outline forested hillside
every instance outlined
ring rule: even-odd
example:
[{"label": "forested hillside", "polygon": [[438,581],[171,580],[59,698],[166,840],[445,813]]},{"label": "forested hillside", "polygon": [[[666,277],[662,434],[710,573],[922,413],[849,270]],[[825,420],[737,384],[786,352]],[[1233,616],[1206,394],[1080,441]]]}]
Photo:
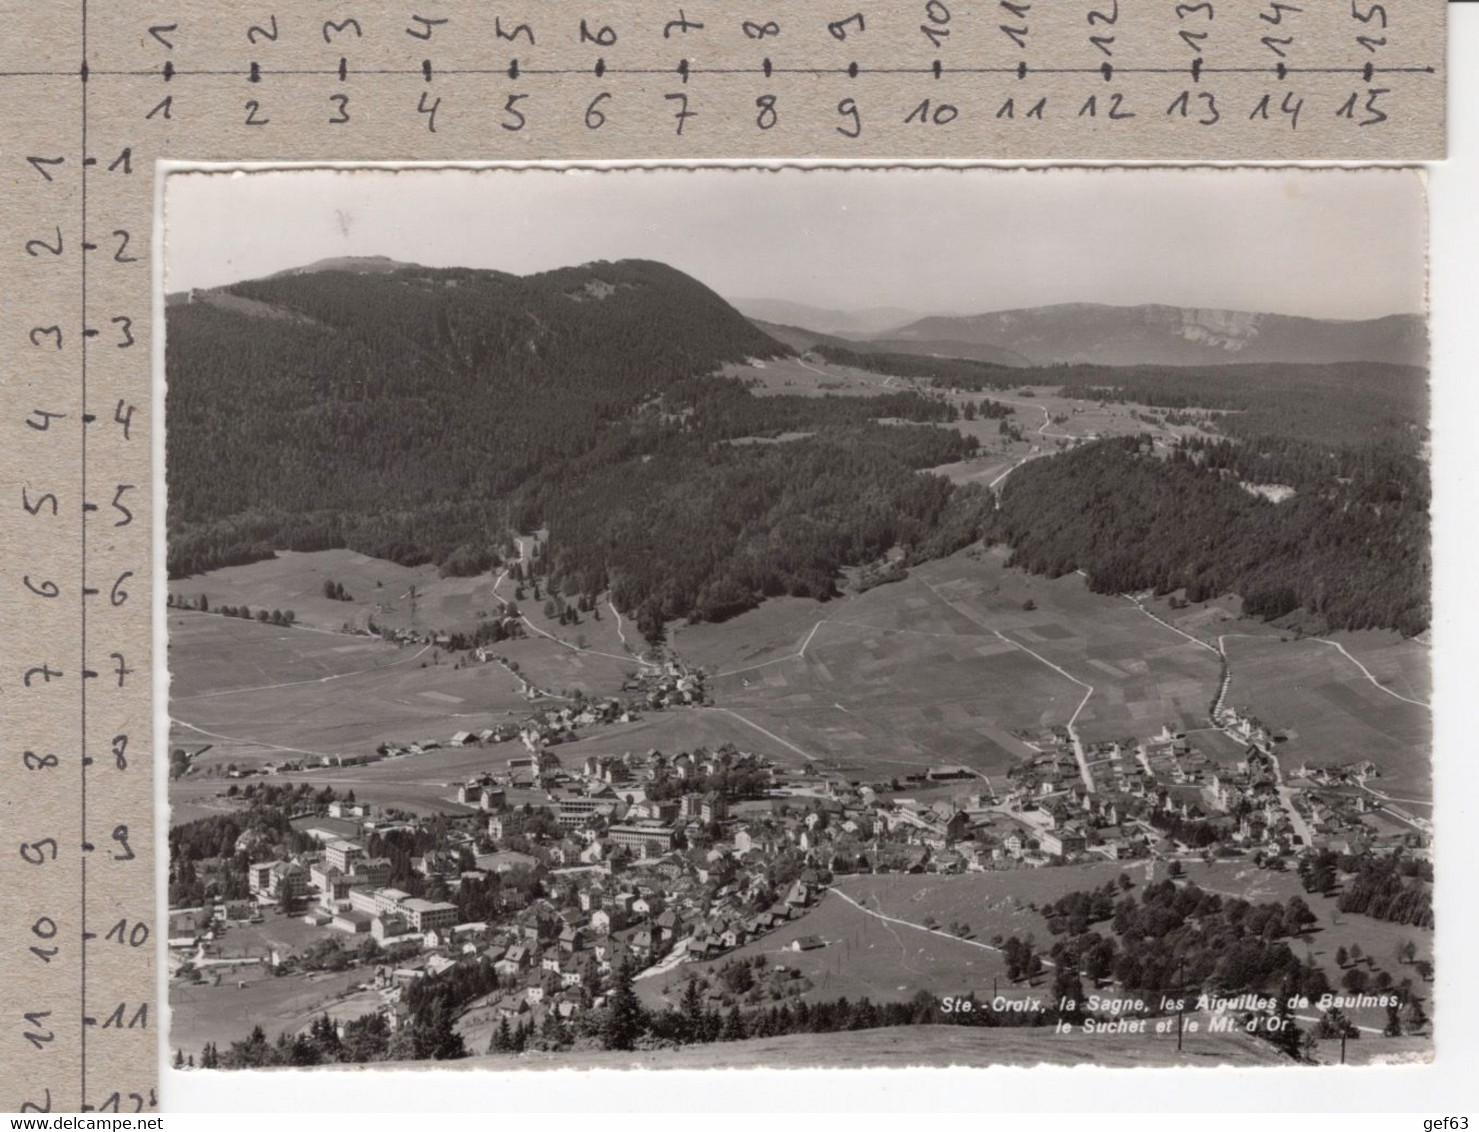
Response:
[{"label": "forested hillside", "polygon": [[[167,343],[171,572],[179,575],[265,555],[278,546],[309,550],[343,544],[402,562],[440,560],[461,544],[500,530],[504,502],[530,475],[603,445],[640,403],[682,379],[749,356],[785,352],[704,287],[660,263],[627,262],[558,271],[524,279],[489,271],[404,269],[378,275],[328,271],[245,283],[169,310]],[[263,304],[254,316],[236,298]]]},{"label": "forested hillside", "polygon": [[[1302,608],[1333,629],[1393,628],[1410,635],[1426,629],[1430,618],[1430,475],[1423,451],[1427,434],[1427,374],[1414,367],[1354,363],[1328,366],[1237,366],[1204,370],[1075,368],[1063,395],[1162,407],[1169,410],[1216,410],[1202,425],[1218,436],[1185,439],[1169,459],[1154,458],[1135,441],[1100,444],[1022,469],[1003,494],[1003,532],[1024,567],[1049,573],[1083,568],[1096,589],[1114,592],[1146,588],[1163,592],[1184,587],[1192,601],[1226,591],[1240,594],[1249,615],[1276,618]],[[1276,504],[1245,489],[1244,485],[1281,485],[1295,490],[1292,497]]]},{"label": "forested hillside", "polygon": [[[1106,593],[1185,590],[1188,600],[1198,601],[1226,593],[1241,594],[1247,614],[1273,619],[1304,609],[1333,629],[1394,628],[1411,636],[1427,628],[1430,612],[1428,485],[1425,465],[1415,459],[1368,451],[1370,473],[1348,481],[1338,471],[1358,453],[1321,454],[1312,446],[1290,445],[1266,461],[1253,448],[1219,444],[1189,444],[1165,456],[1155,454],[1149,442],[1132,437],[1088,445],[1053,459],[1030,462],[1011,478],[1002,494],[999,535],[1013,548],[1013,564],[1054,577],[1082,568],[1092,589]],[[1266,474],[1277,466],[1300,488],[1290,500],[1275,504],[1240,487],[1240,476]]]},{"label": "forested hillside", "polygon": [[[979,536],[984,500],[915,470],[963,459],[977,447],[957,432],[874,421],[949,423],[957,410],[942,399],[902,392],[875,399],[755,397],[738,381],[707,376],[726,363],[787,353],[700,284],[661,264],[632,261],[561,270],[527,278],[483,271],[390,267],[372,272],[329,269],[256,281],[174,302],[168,313],[169,570],[174,577],[269,556],[277,549],[311,550],[342,546],[400,562],[495,561],[509,531],[548,525],[552,534],[546,568],[556,586],[572,596],[611,588],[618,602],[653,626],[673,617],[725,617],[778,592],[829,596],[841,566],[875,557],[896,545],[955,549]],[[809,434],[782,445],[734,445],[727,441]]]},{"label": "forested hillside", "polygon": [[[652,634],[673,618],[723,619],[776,594],[830,597],[841,570],[901,547],[908,562],[949,553],[982,538],[1010,543],[1020,566],[1054,575],[1082,568],[1099,591],[1184,589],[1192,600],[1235,591],[1250,614],[1278,617],[1303,608],[1333,628],[1390,627],[1415,634],[1428,624],[1428,480],[1425,462],[1426,380],[1422,370],[1386,365],[1006,369],[977,361],[864,352],[817,344],[828,360],[959,389],[1060,385],[1071,398],[1138,403],[1142,420],[1194,410],[1205,434],[1168,452],[1136,439],[1104,442],[1022,465],[1006,483],[999,512],[991,495],[921,471],[970,457],[978,442],[950,428],[958,408],[940,392],[894,392],[875,397],[754,396],[742,381],[713,376],[724,364],[790,353],[697,282],[662,264],[624,260],[521,278],[497,272],[376,264],[373,271],[334,265],[174,299],[167,312],[169,572],[176,577],[292,551],[345,547],[405,564],[496,565],[513,532],[548,527],[551,536],[542,567],[554,591],[592,597],[606,590]],[[1276,505],[1245,488],[1272,483],[1295,489],[1294,497]]]}]

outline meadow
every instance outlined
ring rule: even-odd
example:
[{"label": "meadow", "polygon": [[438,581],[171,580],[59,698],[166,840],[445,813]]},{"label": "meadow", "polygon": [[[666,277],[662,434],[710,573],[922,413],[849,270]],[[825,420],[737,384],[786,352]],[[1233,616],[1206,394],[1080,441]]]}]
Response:
[{"label": "meadow", "polygon": [[1049,1029],[987,1029],[935,1024],[826,1034],[802,1034],[639,1052],[595,1051],[478,1056],[450,1065],[485,1070],[640,1069],[849,1068],[898,1068],[921,1065],[974,1067],[1052,1065],[1127,1068],[1147,1066],[1271,1066],[1285,1063],[1268,1043],[1240,1034],[1197,1035],[1178,1053],[1174,1036],[1109,1036],[1052,1033]]},{"label": "meadow", "polygon": [[1090,594],[1076,575],[1050,581],[1006,568],[1003,551],[965,553],[913,568],[908,579],[824,603],[782,598],[726,623],[676,628],[671,637],[680,654],[709,671],[716,701],[790,740],[816,757],[858,774],[895,774],[943,763],[957,763],[996,774],[1032,752],[1019,737],[1074,720],[1086,740],[1147,736],[1167,723],[1181,728],[1203,724],[1222,671],[1216,656],[1146,617],[1128,601]]},{"label": "meadow", "polygon": [[[974,995],[987,999],[997,992],[1014,1000],[1045,995],[1045,981],[1040,979],[1036,988],[1008,983],[1003,955],[979,941],[962,940],[884,921],[857,907],[839,893],[856,896],[864,890],[847,881],[799,919],[790,922],[719,959],[704,963],[684,964],[671,973],[639,980],[634,984],[642,1001],[652,1009],[677,1004],[688,971],[714,969],[734,960],[763,956],[769,966],[797,971],[811,984],[802,996],[809,1001],[869,998],[876,1002],[906,1000],[923,991],[937,997]],[[796,939],[816,936],[825,946],[797,952],[789,947]]]},{"label": "meadow", "polygon": [[232,1041],[245,1039],[255,1025],[261,1025],[271,1040],[281,1031],[297,1032],[334,1004],[348,997],[366,977],[365,971],[352,970],[334,974],[276,977],[262,968],[243,967],[224,971],[219,985],[211,985],[210,975],[202,985],[171,981],[169,1035],[170,1046],[198,1058],[203,1044],[213,1041],[224,1050]]},{"label": "meadow", "polygon": [[[1051,983],[1051,969],[1032,984],[1008,982],[1004,957],[991,943],[996,937],[1028,940],[1045,953],[1056,939],[1039,909],[1069,893],[1099,887],[1125,874],[1133,881],[1132,896],[1152,880],[1166,880],[1168,863],[1129,862],[942,876],[894,874],[841,877],[814,910],[722,958],[693,966],[700,970],[715,968],[734,958],[765,957],[768,963],[800,972],[811,984],[804,997],[819,1001],[842,996],[887,1001],[905,999],[922,990],[936,996],[976,994],[977,998],[1041,998]],[[1302,959],[1319,964],[1337,989],[1345,970],[1336,961],[1337,950],[1358,948],[1368,974],[1385,968],[1397,981],[1410,976],[1426,999],[1432,990],[1396,952],[1405,942],[1416,944],[1416,959],[1433,959],[1433,932],[1339,912],[1335,897],[1305,893],[1295,873],[1274,873],[1245,864],[1185,862],[1185,877],[1208,891],[1256,902],[1283,903],[1298,894],[1318,917],[1317,930],[1290,945]],[[688,965],[668,974],[636,983],[642,1001],[655,1008],[677,1003]],[[1385,1011],[1376,1008],[1346,1011],[1371,1039],[1385,1023]],[[804,936],[817,936],[826,946],[796,953],[788,945]],[[955,938],[945,930],[959,924],[968,928],[967,938]]]}]

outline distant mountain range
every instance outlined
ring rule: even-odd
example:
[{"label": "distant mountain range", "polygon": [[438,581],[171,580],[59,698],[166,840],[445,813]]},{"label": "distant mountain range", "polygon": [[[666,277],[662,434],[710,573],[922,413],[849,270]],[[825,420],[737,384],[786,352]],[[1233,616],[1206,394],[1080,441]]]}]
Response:
[{"label": "distant mountain range", "polygon": [[729,300],[733,307],[752,320],[805,328],[820,333],[850,337],[879,335],[927,317],[927,312],[898,307],[881,307],[850,311],[833,310],[784,300],[738,298]]},{"label": "distant mountain range", "polygon": [[752,319],[753,324],[772,338],[802,353],[821,346],[873,354],[894,354],[962,358],[1015,368],[1029,367],[1033,364],[1028,358],[1012,350],[988,344],[945,339],[926,342],[889,337],[851,338],[818,332],[801,327]]},{"label": "distant mountain range", "polygon": [[795,348],[809,348],[807,340],[877,352],[965,358],[1012,366],[1071,364],[1191,366],[1230,363],[1332,364],[1342,362],[1374,362],[1427,367],[1428,339],[1425,319],[1417,315],[1397,315],[1365,321],[1335,321],[1273,314],[1152,305],[1120,307],[1098,304],[1066,304],[967,316],[931,316],[871,334],[842,333],[802,320],[779,326],[767,318],[763,329]]}]

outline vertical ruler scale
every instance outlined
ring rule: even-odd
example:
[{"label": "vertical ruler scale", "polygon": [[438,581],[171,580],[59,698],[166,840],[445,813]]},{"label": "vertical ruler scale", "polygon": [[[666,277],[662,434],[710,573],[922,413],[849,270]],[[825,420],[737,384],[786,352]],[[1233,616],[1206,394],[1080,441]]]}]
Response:
[{"label": "vertical ruler scale", "polygon": [[82,88],[84,240],[83,287],[85,522],[84,640],[88,665],[83,687],[86,749],[83,812],[90,849],[85,852],[85,995],[82,1038],[84,1104],[100,1111],[138,1112],[156,1106],[158,1031],[164,1016],[155,998],[153,959],[158,938],[168,930],[155,916],[150,644],[152,491],[151,484],[150,242],[153,162],[136,160],[129,139],[103,110],[117,95],[106,86],[107,26],[99,27],[98,4],[82,0],[88,74]]},{"label": "vertical ruler scale", "polygon": [[[154,1001],[153,803],[148,682],[149,528],[148,319],[136,304],[148,295],[148,174],[132,197],[110,181],[133,175],[131,159],[89,124],[95,78],[90,73],[87,13],[81,6],[72,14],[71,51],[55,50],[39,68],[35,57],[7,58],[0,93],[7,125],[7,201],[0,218],[5,268],[5,419],[8,500],[0,511],[6,548],[1,687],[7,710],[0,887],[14,898],[16,910],[0,930],[13,975],[5,1000],[6,1109],[140,1111],[155,1105],[157,1005]],[[13,44],[65,42],[58,13],[23,17]],[[144,223],[134,232],[125,216],[132,208]]]},{"label": "vertical ruler scale", "polygon": [[1421,160],[1443,154],[1444,6],[1440,0],[1302,0],[1298,6],[1243,0],[1160,6],[1138,0],[954,3],[949,0],[657,1],[429,0],[424,3],[207,0],[31,4],[0,0],[7,35],[0,45],[0,271],[0,696],[6,724],[0,754],[0,956],[10,977],[0,983],[0,1108],[137,1112],[154,1106],[160,1005],[155,999],[155,957],[161,931],[154,892],[153,739],[151,621],[151,451],[163,425],[151,412],[151,249],[156,160],[879,158]]},{"label": "vertical ruler scale", "polygon": [[[0,531],[6,549],[0,642],[6,664],[0,678],[6,721],[0,811],[0,885],[14,909],[0,921],[4,960],[11,973],[3,1018],[6,1109],[74,1110],[81,1101],[84,912],[81,893],[83,740],[81,711],[82,491],[81,300],[81,15],[63,32],[53,11],[17,18],[16,37],[5,44],[0,85],[0,115],[6,123],[5,204],[0,213],[0,261],[3,265],[4,457],[7,472]],[[40,69],[23,45],[45,35],[69,47],[46,61],[55,74],[17,74]]]}]

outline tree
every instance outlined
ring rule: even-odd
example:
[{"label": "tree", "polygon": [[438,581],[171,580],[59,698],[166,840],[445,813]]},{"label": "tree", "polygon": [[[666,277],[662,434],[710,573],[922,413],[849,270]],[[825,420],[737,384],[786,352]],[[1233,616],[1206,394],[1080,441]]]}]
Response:
[{"label": "tree", "polygon": [[513,1036],[509,1024],[507,1016],[503,1016],[493,1031],[488,1049],[488,1053],[497,1053],[508,1052],[512,1049]]},{"label": "tree", "polygon": [[640,608],[637,613],[637,626],[639,631],[648,642],[655,647],[665,643],[666,639],[665,623],[660,608],[654,603],[649,602]]},{"label": "tree", "polygon": [[1346,946],[1342,945],[1337,948],[1335,955],[1335,959],[1339,967],[1344,968],[1347,964],[1349,960],[1349,953]]},{"label": "tree", "polygon": [[1052,1004],[1059,1009],[1063,1018],[1068,1021],[1077,1021],[1083,1017],[1086,998],[1078,970],[1072,964],[1060,962],[1054,977],[1052,991]]},{"label": "tree", "polygon": [[182,1049],[177,1048],[173,1062],[174,1069],[183,1069],[185,1065],[185,1057]]},{"label": "tree", "polygon": [[1311,1028],[1303,1033],[1302,1050],[1305,1060],[1314,1061],[1318,1053],[1320,1036],[1317,1028]]},{"label": "tree", "polygon": [[699,979],[695,977],[687,981],[681,996],[678,1010],[680,1040],[690,1043],[700,1041],[704,1009],[702,989]]},{"label": "tree", "polygon": [[1410,995],[1407,1001],[1407,1020],[1410,1029],[1414,1031],[1422,1030],[1427,1024],[1428,1019],[1420,996]]},{"label": "tree", "polygon": [[628,960],[624,957],[619,960],[613,974],[613,983],[603,1035],[603,1044],[606,1049],[631,1050],[645,1027],[644,1011],[632,985],[632,974]]},{"label": "tree", "polygon": [[1270,1037],[1273,1044],[1292,1059],[1299,1060],[1305,1044],[1304,1036],[1297,1024],[1289,1003],[1289,996],[1281,993],[1278,998],[1278,1003],[1274,1014],[1270,1020],[1271,1030]]},{"label": "tree", "polygon": [[1296,895],[1290,897],[1286,904],[1283,927],[1286,934],[1297,937],[1303,934],[1317,922],[1317,918],[1302,897]]},{"label": "tree", "polygon": [[455,1029],[455,1013],[449,1000],[449,994],[444,991],[433,995],[415,1015],[412,1027],[412,1044],[415,1058],[419,1060],[450,1060],[465,1057],[466,1051],[462,1034]]},{"label": "tree", "polygon": [[1402,1036],[1403,1030],[1400,1015],[1399,1006],[1393,1002],[1386,1006],[1386,1022],[1383,1029],[1383,1035],[1390,1038]]},{"label": "tree", "polygon": [[719,1038],[724,1041],[735,1041],[744,1040],[747,1036],[747,1028],[743,1017],[737,1004],[732,1006],[726,1018]]}]

